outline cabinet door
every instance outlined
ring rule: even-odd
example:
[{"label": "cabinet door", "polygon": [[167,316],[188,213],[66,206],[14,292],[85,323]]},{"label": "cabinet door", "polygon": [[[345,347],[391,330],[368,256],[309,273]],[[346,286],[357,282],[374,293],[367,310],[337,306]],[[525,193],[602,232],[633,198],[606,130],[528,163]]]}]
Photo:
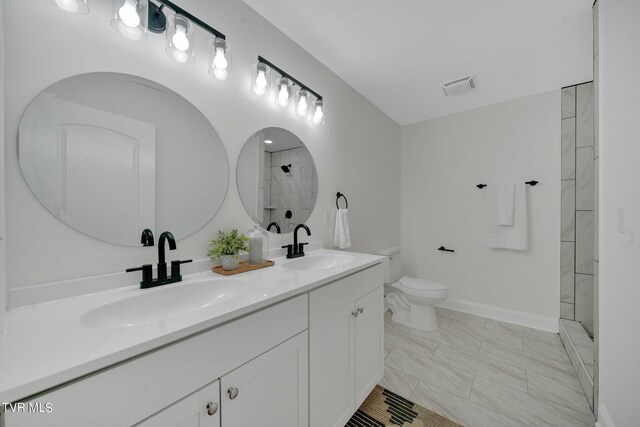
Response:
[{"label": "cabinet door", "polygon": [[323,319],[319,319],[310,326],[310,379],[311,427],[343,427],[356,410],[355,401],[354,373],[355,356],[354,339],[355,329],[354,304],[353,302],[327,314]]},{"label": "cabinet door", "polygon": [[299,427],[308,426],[308,335],[305,331],[256,358],[221,378],[222,410],[222,425],[227,427],[260,426]]},{"label": "cabinet door", "polygon": [[219,381],[215,381],[202,389],[192,394],[136,425],[139,427],[220,427],[220,386]]},{"label": "cabinet door", "polygon": [[384,373],[384,329],[383,300],[383,288],[380,287],[356,301],[356,310],[358,314],[355,321],[355,386],[356,408],[360,406],[382,377]]}]

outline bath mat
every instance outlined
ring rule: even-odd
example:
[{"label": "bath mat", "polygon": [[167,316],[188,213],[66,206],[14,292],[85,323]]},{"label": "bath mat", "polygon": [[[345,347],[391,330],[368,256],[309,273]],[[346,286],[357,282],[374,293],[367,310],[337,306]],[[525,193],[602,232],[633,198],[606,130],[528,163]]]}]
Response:
[{"label": "bath mat", "polygon": [[402,397],[377,385],[346,425],[345,427],[386,427],[391,426],[414,427],[461,427],[461,425],[453,422]]}]

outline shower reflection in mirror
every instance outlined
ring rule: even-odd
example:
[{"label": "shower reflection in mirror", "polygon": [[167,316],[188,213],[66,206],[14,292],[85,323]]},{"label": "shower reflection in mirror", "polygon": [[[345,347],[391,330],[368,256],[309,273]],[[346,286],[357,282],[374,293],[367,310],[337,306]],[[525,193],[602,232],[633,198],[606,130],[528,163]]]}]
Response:
[{"label": "shower reflection in mirror", "polygon": [[265,128],[252,135],[245,144],[239,158],[237,170],[237,178],[240,195],[245,208],[253,220],[262,227],[276,233],[287,233],[293,231],[296,225],[307,221],[315,205],[317,195],[318,183],[315,165],[310,153],[304,144],[296,135],[282,128]]}]

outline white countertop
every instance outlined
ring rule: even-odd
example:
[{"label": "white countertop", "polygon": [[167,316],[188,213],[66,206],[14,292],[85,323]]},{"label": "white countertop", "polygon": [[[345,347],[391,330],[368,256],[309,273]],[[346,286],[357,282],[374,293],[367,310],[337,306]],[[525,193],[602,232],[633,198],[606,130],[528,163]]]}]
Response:
[{"label": "white countertop", "polygon": [[114,325],[106,327],[86,326],[87,313],[106,304],[144,294],[162,291],[171,287],[183,287],[208,281],[226,279],[210,271],[184,276],[182,282],[145,290],[131,286],[12,309],[6,313],[4,330],[0,336],[0,402],[14,402],[162,346],[303,293],[373,265],[380,263],[383,257],[373,255],[321,249],[307,254],[347,254],[353,256],[353,260],[345,264],[320,270],[297,271],[284,268],[282,264],[291,261],[284,258],[275,258],[275,267],[229,276],[233,279],[240,279],[241,295],[197,310],[153,322],[131,326]]}]

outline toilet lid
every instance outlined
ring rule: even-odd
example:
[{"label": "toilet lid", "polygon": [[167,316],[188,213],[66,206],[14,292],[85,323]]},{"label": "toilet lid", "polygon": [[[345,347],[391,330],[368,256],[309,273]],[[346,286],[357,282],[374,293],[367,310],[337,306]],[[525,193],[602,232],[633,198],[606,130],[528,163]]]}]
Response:
[{"label": "toilet lid", "polygon": [[404,276],[399,281],[402,286],[409,289],[420,291],[442,291],[448,289],[446,285],[428,280],[418,279],[408,277]]}]

